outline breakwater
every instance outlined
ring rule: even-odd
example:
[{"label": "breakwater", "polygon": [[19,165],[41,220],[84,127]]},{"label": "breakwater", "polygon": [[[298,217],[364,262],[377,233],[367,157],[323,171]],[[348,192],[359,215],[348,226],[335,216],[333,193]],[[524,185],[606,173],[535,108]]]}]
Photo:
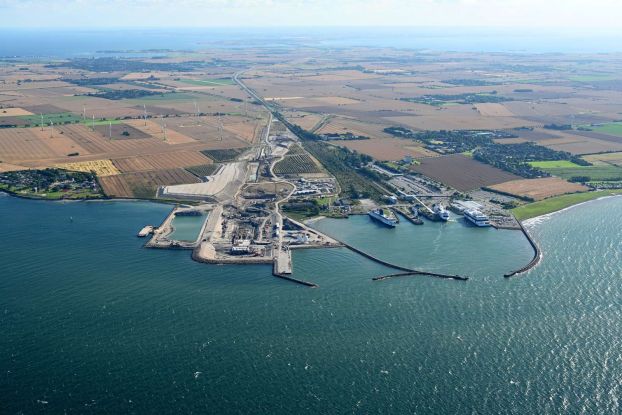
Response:
[{"label": "breakwater", "polygon": [[457,275],[451,275],[435,273],[422,271],[410,271],[412,272],[407,272],[391,274],[379,276],[372,278],[373,281],[379,281],[397,277],[421,275],[431,276],[446,279],[450,279],[462,281],[467,281],[468,277]]},{"label": "breakwater", "polygon": [[511,272],[504,275],[505,278],[509,278],[514,276],[528,271],[537,265],[540,261],[542,257],[542,253],[537,243],[533,239],[522,223],[518,222],[521,230],[534,250],[534,256],[528,264],[523,267]]},{"label": "breakwater", "polygon": [[317,284],[299,279],[294,278],[283,274],[279,274],[275,273],[273,275],[279,278],[280,278],[299,284],[309,287],[314,288],[318,288],[319,286]]},{"label": "breakwater", "polygon": [[395,276],[418,275],[425,275],[440,278],[466,281],[469,277],[448,274],[444,274],[417,270],[390,263],[374,256],[366,252],[352,246],[344,242],[341,242],[345,247],[375,262],[393,269],[404,271],[404,273],[385,275],[387,276],[376,277],[372,280],[380,280],[390,278]]}]

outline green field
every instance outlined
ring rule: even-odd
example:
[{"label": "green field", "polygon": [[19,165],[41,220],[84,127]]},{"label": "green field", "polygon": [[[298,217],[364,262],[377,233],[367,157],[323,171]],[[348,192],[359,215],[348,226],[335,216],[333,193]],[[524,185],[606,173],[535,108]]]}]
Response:
[{"label": "green field", "polygon": [[582,193],[578,193],[559,196],[532,203],[513,209],[512,212],[515,216],[520,221],[558,211],[573,205],[606,196],[622,194],[622,190],[604,190]]},{"label": "green field", "polygon": [[585,82],[606,81],[611,80],[620,79],[620,77],[613,74],[592,74],[588,75],[581,75],[571,76],[566,79],[576,82]]},{"label": "green field", "polygon": [[556,168],[571,168],[582,167],[570,161],[564,160],[553,160],[551,161],[543,161],[529,162],[530,165],[534,167],[543,169]]},{"label": "green field", "polygon": [[590,181],[615,181],[622,180],[622,168],[617,166],[609,165],[600,165],[596,166],[581,166],[565,168],[567,167],[542,168],[541,169],[553,175],[566,179],[581,176],[589,177]]},{"label": "green field", "polygon": [[218,86],[233,85],[236,83],[232,79],[228,78],[220,78],[216,79],[195,80],[191,79],[182,79],[179,81],[191,85],[200,86]]},{"label": "green field", "polygon": [[[66,112],[62,113],[55,113],[43,114],[43,125],[50,125],[50,123],[54,123],[55,125],[62,124],[76,123],[82,120],[81,116],[74,114],[70,112]],[[42,123],[40,114],[34,114],[32,115],[28,115],[13,117],[31,126],[38,126]]]},{"label": "green field", "polygon": [[592,131],[622,137],[622,122],[616,122],[612,123],[609,123],[601,125],[593,126],[589,127]]}]

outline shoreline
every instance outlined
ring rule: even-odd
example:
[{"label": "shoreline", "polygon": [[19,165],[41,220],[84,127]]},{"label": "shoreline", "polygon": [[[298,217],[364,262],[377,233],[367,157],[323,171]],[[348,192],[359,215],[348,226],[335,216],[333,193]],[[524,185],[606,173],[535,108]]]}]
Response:
[{"label": "shoreline", "polygon": [[190,203],[179,201],[152,199],[128,198],[119,198],[117,197],[111,198],[104,196],[100,198],[95,198],[57,199],[52,199],[26,196],[18,194],[5,190],[0,190],[0,195],[5,195],[9,197],[13,197],[18,199],[36,201],[57,203],[62,202],[62,203],[85,202],[130,202],[134,203],[139,202],[143,202],[173,205],[184,205]]},{"label": "shoreline", "polygon": [[614,194],[601,196],[596,198],[580,202],[563,208],[555,211],[529,218],[528,218],[518,222],[522,223],[525,227],[530,227],[539,223],[555,215],[572,209],[579,206],[590,203],[611,198],[622,197],[622,193],[620,194]]}]

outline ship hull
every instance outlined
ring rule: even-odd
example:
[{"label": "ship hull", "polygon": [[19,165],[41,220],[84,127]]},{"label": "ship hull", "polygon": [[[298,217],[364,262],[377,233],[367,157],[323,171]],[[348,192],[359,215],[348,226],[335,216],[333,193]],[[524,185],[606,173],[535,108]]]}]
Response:
[{"label": "ship hull", "polygon": [[394,228],[397,224],[395,220],[389,219],[369,211],[368,215],[374,220],[388,227]]}]

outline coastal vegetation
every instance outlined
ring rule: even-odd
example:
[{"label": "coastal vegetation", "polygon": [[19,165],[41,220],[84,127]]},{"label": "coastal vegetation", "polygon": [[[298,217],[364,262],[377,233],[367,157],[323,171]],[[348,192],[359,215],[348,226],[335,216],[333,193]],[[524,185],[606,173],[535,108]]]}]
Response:
[{"label": "coastal vegetation", "polygon": [[512,212],[516,218],[520,221],[558,211],[577,204],[603,197],[622,194],[622,190],[604,190],[602,191],[596,191],[563,195],[546,199],[536,202],[528,204],[512,209]]}]

